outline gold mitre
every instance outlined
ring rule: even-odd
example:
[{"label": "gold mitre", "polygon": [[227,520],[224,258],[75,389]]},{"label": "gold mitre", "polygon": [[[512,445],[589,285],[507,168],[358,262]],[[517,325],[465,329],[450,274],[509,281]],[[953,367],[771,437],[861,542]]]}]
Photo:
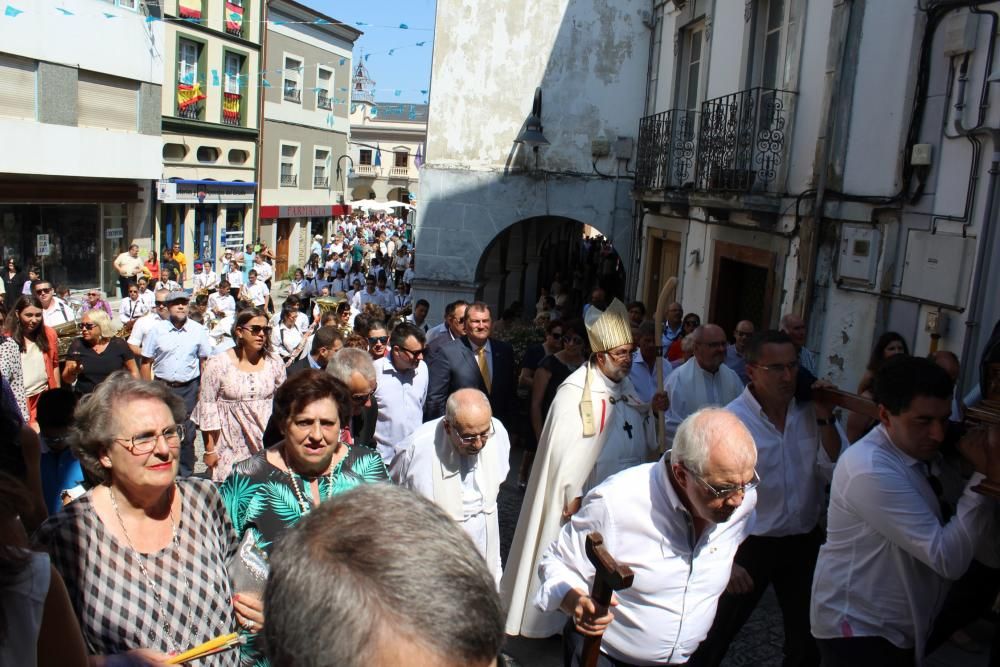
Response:
[{"label": "gold mitre", "polygon": [[633,336],[626,307],[619,299],[615,298],[607,309],[603,311],[592,305],[587,311],[585,317],[585,324],[592,352],[602,352],[633,343]]}]

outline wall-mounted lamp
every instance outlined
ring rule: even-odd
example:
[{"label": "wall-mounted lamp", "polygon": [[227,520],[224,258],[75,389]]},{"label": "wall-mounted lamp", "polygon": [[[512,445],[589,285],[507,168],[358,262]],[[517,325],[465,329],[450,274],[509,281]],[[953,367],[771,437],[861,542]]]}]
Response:
[{"label": "wall-mounted lamp", "polygon": [[531,147],[536,154],[539,146],[548,145],[550,142],[543,136],[543,128],[541,120],[542,108],[542,90],[537,86],[534,96],[531,114],[526,122],[524,127],[514,141]]}]

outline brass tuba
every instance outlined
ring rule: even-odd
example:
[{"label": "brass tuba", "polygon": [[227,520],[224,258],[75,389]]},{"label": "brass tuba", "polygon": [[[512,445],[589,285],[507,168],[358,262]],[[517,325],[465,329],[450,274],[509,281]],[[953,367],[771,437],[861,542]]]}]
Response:
[{"label": "brass tuba", "polygon": [[[319,307],[320,315],[320,322],[326,313],[332,313],[336,314],[339,306],[347,301],[346,297],[341,295],[335,296],[325,296],[313,298],[313,302]],[[334,325],[338,330],[345,337],[351,333],[350,327],[340,324],[339,317]]]}]

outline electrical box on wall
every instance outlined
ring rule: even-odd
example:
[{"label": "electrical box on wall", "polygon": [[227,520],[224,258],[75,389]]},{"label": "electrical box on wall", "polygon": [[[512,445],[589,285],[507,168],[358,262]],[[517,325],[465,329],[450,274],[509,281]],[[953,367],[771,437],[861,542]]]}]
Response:
[{"label": "electrical box on wall", "polygon": [[905,295],[955,306],[962,306],[966,302],[969,276],[976,250],[976,238],[915,230],[910,230],[907,239],[901,291]]},{"label": "electrical box on wall", "polygon": [[591,153],[592,157],[596,158],[608,156],[610,154],[611,148],[610,141],[603,138],[596,138],[591,141]]},{"label": "electrical box on wall", "polygon": [[838,275],[841,280],[864,283],[873,286],[876,281],[877,270],[880,251],[881,234],[879,229],[870,225],[858,225],[846,224],[841,227],[840,255],[838,265]]}]

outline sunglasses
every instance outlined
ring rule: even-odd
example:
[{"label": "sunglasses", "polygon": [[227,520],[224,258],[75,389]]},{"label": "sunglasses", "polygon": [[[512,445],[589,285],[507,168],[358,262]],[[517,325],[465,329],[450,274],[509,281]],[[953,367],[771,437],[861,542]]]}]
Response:
[{"label": "sunglasses", "polygon": [[563,343],[569,345],[578,344],[582,342],[582,338],[577,335],[568,335],[563,337]]},{"label": "sunglasses", "polygon": [[419,356],[424,355],[428,352],[426,348],[422,348],[415,350],[411,350],[404,347],[400,347],[398,348],[401,352],[405,352],[415,358]]},{"label": "sunglasses", "polygon": [[155,306],[158,307],[165,307],[167,306],[167,302],[163,301],[155,301]]},{"label": "sunglasses", "polygon": [[82,330],[89,331],[98,327],[98,325],[93,323],[82,323],[81,322],[80,327]]},{"label": "sunglasses", "polygon": [[53,292],[53,288],[51,287],[47,287],[49,288],[37,288],[35,291],[36,295],[41,294],[47,294]]},{"label": "sunglasses", "polygon": [[376,392],[375,390],[365,394],[351,394],[351,401],[357,404],[362,404],[366,402],[374,396]]},{"label": "sunglasses", "polygon": [[386,336],[381,336],[379,337],[368,337],[368,341],[370,345],[374,345],[379,344],[385,345],[390,337]]},{"label": "sunglasses", "polygon": [[250,326],[241,326],[240,328],[250,333],[255,336],[259,335],[262,333],[269,336],[272,331],[272,326],[256,325],[252,325]]}]

